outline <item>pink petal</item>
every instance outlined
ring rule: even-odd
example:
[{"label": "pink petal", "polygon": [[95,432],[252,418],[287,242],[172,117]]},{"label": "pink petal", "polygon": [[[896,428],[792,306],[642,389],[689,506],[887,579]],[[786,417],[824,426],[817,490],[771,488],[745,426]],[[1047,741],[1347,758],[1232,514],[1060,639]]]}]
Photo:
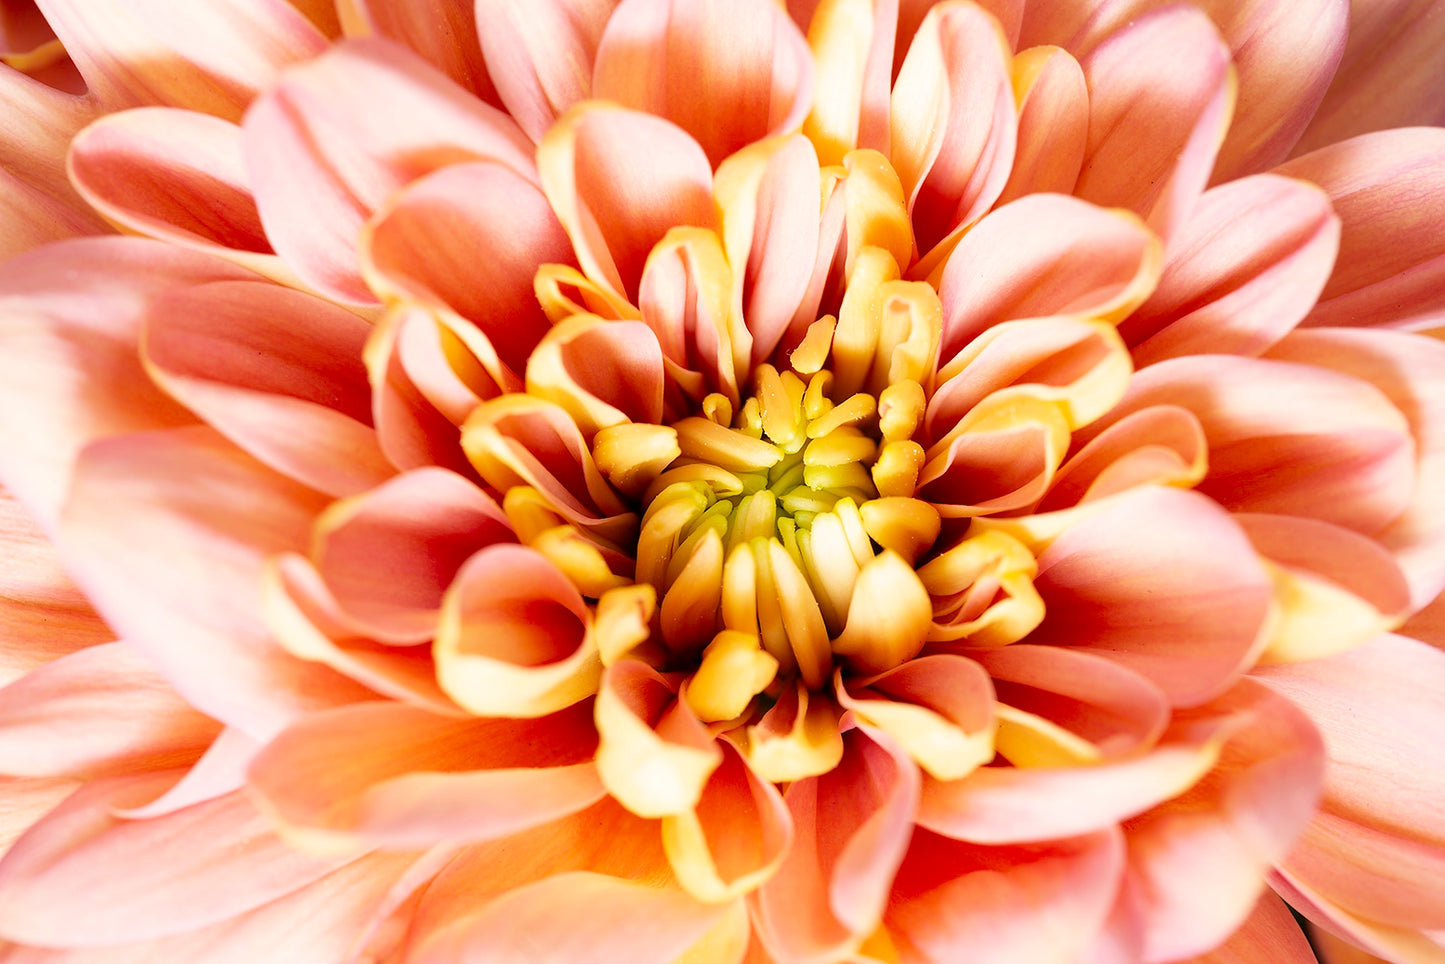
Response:
[{"label": "pink petal", "polygon": [[392,199],[363,235],[364,256],[379,277],[371,283],[378,290],[424,301],[439,300],[479,326],[508,366],[521,373],[532,350],[549,326],[533,290],[533,279],[542,263],[572,264],[574,260],[568,238],[533,180],[499,162],[476,162],[449,166],[417,181]]},{"label": "pink petal", "polygon": [[480,0],[475,5],[478,32],[486,62],[494,78],[501,103],[532,140],[539,142],[553,122],[574,104],[591,96],[594,61],[599,40],[618,0],[534,0],[525,4],[512,0]]},{"label": "pink petal", "polygon": [[1045,620],[1029,639],[1031,643],[1076,645],[1139,672],[1161,688],[1176,706],[1198,705],[1224,690],[1246,669],[1269,610],[1273,587],[1246,537],[1221,508],[1194,492],[1152,487],[1124,493],[1104,508],[1067,529],[1040,557],[1036,586],[1045,603]]},{"label": "pink petal", "polygon": [[249,771],[249,784],[261,794],[271,812],[303,839],[410,850],[441,841],[458,842],[498,838],[585,809],[605,793],[591,761],[595,746],[590,707],[575,708],[537,720],[449,718],[393,703],[363,703],[312,716],[283,732],[256,758]]},{"label": "pink petal", "polygon": [[357,698],[364,691],[326,669],[296,660],[278,648],[261,621],[259,603],[261,568],[266,555],[305,544],[311,519],[321,509],[325,499],[271,472],[207,429],[200,427],[129,436],[92,444],[78,462],[59,542],[87,593],[114,628],[153,661],[187,701],[210,716],[264,738],[299,712]]},{"label": "pink petal", "polygon": [[1445,212],[1445,131],[1428,127],[1373,133],[1317,150],[1276,169],[1279,173],[1317,183],[1325,190],[1342,223],[1339,257],[1318,305],[1305,321],[1307,325],[1407,326],[1414,316],[1429,316],[1445,307],[1445,243],[1436,229]]},{"label": "pink petal", "polygon": [[[1415,447],[1404,418],[1381,392],[1367,382],[1315,366],[1224,356],[1175,358],[1143,369],[1132,378],[1125,399],[1107,416],[1107,422],[1149,405],[1166,403],[1190,409],[1200,421],[1209,443],[1209,473],[1198,489],[1234,511],[1286,514],[1321,519],[1374,536],[1410,506],[1415,485]],[[1086,436],[1107,424],[1099,421],[1086,430]]]},{"label": "pink petal", "polygon": [[1265,891],[1244,923],[1224,944],[1210,952],[1191,960],[1189,964],[1317,964],[1310,944],[1284,902],[1272,892]]},{"label": "pink petal", "polygon": [[478,37],[477,13],[472,4],[419,5],[402,0],[352,0],[360,19],[376,35],[406,46],[443,72],[456,83],[495,107],[503,107],[483,59]]},{"label": "pink petal", "polygon": [[1445,28],[1438,0],[1353,0],[1349,6],[1349,35],[1339,67],[1322,102],[1299,144],[1299,152],[1314,150],[1366,132],[1419,125],[1445,124],[1445,103],[1440,96],[1439,78],[1445,66]]},{"label": "pink petal", "polygon": [[590,437],[600,428],[627,423],[659,424],[663,419],[664,361],[656,334],[641,321],[604,320],[595,316],[577,315],[553,327],[531,355],[527,365],[528,393],[550,399],[568,410],[584,434]]},{"label": "pink petal", "polygon": [[1318,733],[1303,713],[1256,682],[1245,680],[1212,704],[1178,716],[1179,721],[1205,724],[1225,717],[1240,725],[1224,748],[1218,766],[1186,793],[1124,824],[1129,844],[1129,884],[1142,899],[1146,960],[1173,960],[1207,951],[1219,945],[1246,920],[1263,887],[1263,872],[1282,858],[1315,809],[1325,756]]},{"label": "pink petal", "polygon": [[590,279],[617,295],[634,298],[644,265],[653,247],[672,227],[683,225],[712,228],[716,220],[710,164],[701,147],[685,131],[660,117],[592,102],[575,108],[546,134],[538,148],[537,162],[546,196],[572,241],[580,265]]},{"label": "pink petal", "polygon": [[902,182],[920,252],[929,251],[955,228],[973,223],[993,204],[1004,188],[1014,159],[1017,116],[1009,74],[1010,48],[996,20],[976,6],[937,7],[924,20],[912,42],[895,83],[891,109],[891,160]]},{"label": "pink petal", "polygon": [[944,311],[940,361],[945,366],[973,337],[1002,321],[1059,315],[1106,316],[1126,311],[1141,301],[1157,277],[1161,260],[1156,241],[1139,221],[1118,212],[1105,211],[1074,199],[1049,194],[1022,198],[989,214],[964,236],[946,263],[938,288]]},{"label": "pink petal", "polygon": [[1437,376],[1445,362],[1445,349],[1440,342],[1401,334],[1380,332],[1311,331],[1293,333],[1271,351],[1272,356],[1318,365],[1365,380],[1382,392],[1405,418],[1416,444],[1415,491],[1409,506],[1386,528],[1374,536],[1395,554],[1410,584],[1412,608],[1422,607],[1445,587],[1445,560],[1437,550],[1445,532],[1445,388]]},{"label": "pink petal", "polygon": [[127,645],[119,642],[87,648],[56,660],[0,690],[0,772],[16,776],[89,776],[177,766],[196,756],[218,731],[220,726],[190,708],[149,664]]},{"label": "pink petal", "polygon": [[1068,51],[1046,46],[1016,57],[1013,67],[1016,88],[1028,83],[1019,101],[1016,156],[1008,180],[997,202],[1001,205],[1033,193],[1072,193],[1084,160],[1088,130],[1088,90],[1081,67]]},{"label": "pink petal", "polygon": [[0,565],[0,638],[6,641],[0,648],[0,686],[4,686],[27,673],[65,655],[88,646],[113,640],[115,633],[107,627],[62,569],[58,552],[10,493],[0,488]]},{"label": "pink petal", "polygon": [[466,560],[485,546],[515,539],[510,526],[497,503],[470,480],[436,467],[409,471],[362,495],[333,504],[317,522],[313,538],[316,568],[349,623],[361,634],[391,643],[416,643],[430,639],[436,631],[443,595]]},{"label": "pink petal", "polygon": [[1176,406],[1158,405],[1140,409],[1125,416],[1092,438],[1062,464],[1037,512],[1061,510],[1143,485],[1155,484],[1192,485],[1204,476],[1207,469],[1208,446],[1202,427],[1192,413]]},{"label": "pink petal", "polygon": [[283,0],[229,0],[179,9],[164,0],[97,2],[90,0],[41,0],[39,5],[94,94],[109,111],[144,105],[165,105],[189,108],[235,120],[258,93],[268,87],[282,67],[316,56],[325,49],[325,38],[291,5]]},{"label": "pink petal", "polygon": [[1230,52],[1209,20],[1194,8],[1178,4],[1140,17],[1107,39],[1081,61],[1090,92],[1089,140],[1084,164],[1074,193],[1097,204],[1128,208],[1143,217],[1156,232],[1167,239],[1188,214],[1205,185],[1229,121],[1233,91],[1229,73]]},{"label": "pink petal", "polygon": [[0,167],[0,259],[8,259],[47,244],[80,236],[110,233],[103,221],[87,208],[84,202],[67,190],[57,195],[36,186],[6,167]]},{"label": "pink petal", "polygon": [[370,392],[361,356],[369,328],[364,321],[326,301],[279,286],[257,282],[224,282],[187,287],[162,296],[152,307],[147,320],[143,357],[159,385],[247,452],[279,472],[330,495],[343,496],[371,488],[395,473],[379,448],[370,421]]},{"label": "pink petal", "polygon": [[481,159],[495,160],[530,179],[533,171],[530,143],[508,118],[461,89],[406,49],[378,41],[351,41],[291,70],[250,108],[243,122],[243,149],[261,219],[274,249],[305,282],[323,294],[346,303],[369,304],[377,301],[359,276],[356,248],[361,225],[405,184],[452,162]]},{"label": "pink petal", "polygon": [[1123,836],[1113,829],[1082,837],[1034,846],[990,847],[963,843],[916,830],[891,898],[886,923],[903,960],[912,964],[941,964],[965,960],[982,964],[1078,960],[1108,917],[1124,866]]},{"label": "pink petal", "polygon": [[197,804],[217,799],[242,789],[245,784],[245,770],[262,744],[237,730],[227,727],[220,732],[201,756],[170,785],[159,788],[159,793],[142,795],[138,802],[114,808],[113,815],[130,820],[146,820],[171,814]]},{"label": "pink petal", "polygon": [[[0,859],[6,853],[17,839],[80,786],[79,781],[60,778],[2,778],[0,782],[0,831]],[[5,947],[4,942],[0,942],[0,948]]]},{"label": "pink petal", "polygon": [[269,822],[243,794],[235,793],[152,820],[126,820],[111,813],[171,776],[162,772],[141,777],[112,777],[89,783],[29,830],[10,850],[0,872],[0,934],[17,941],[49,946],[84,947],[153,939],[216,923],[289,894],[333,871],[347,861],[302,855],[274,835]]},{"label": "pink petal", "polygon": [[[0,307],[7,319],[0,359],[0,474],[45,530],[54,531],[61,500],[69,486],[73,460],[83,446],[96,438],[189,423],[192,417],[152,385],[142,370],[137,351],[142,318],[155,298],[171,287],[255,276],[215,259],[146,241],[114,238],[72,241],[24,255],[0,265]],[[86,285],[75,285],[76,277],[85,277]]]},{"label": "pink petal", "polygon": [[1204,193],[1192,213],[1174,236],[1159,284],[1148,300],[1119,326],[1140,367],[1168,357],[1213,353],[1258,355],[1291,330],[1311,310],[1332,270],[1339,239],[1339,219],[1333,214],[1327,197],[1309,184],[1263,175],[1227,183]]},{"label": "pink petal", "polygon": [[1410,928],[1445,928],[1445,908],[1437,884],[1445,870],[1445,825],[1438,804],[1444,783],[1438,766],[1430,765],[1445,729],[1445,653],[1404,637],[1384,636],[1362,647],[1325,659],[1258,670],[1259,679],[1303,709],[1323,732],[1329,763],[1321,812],[1283,864],[1286,871],[1324,899],[1351,913],[1389,925]]},{"label": "pink petal", "polygon": [[836,953],[876,931],[910,836],[920,780],[916,766],[886,737],[873,730],[858,726],[844,735],[845,749],[842,761],[830,772],[791,783],[785,796],[795,824],[795,844],[776,874],[750,897],[755,926],[772,955],[791,962]]},{"label": "pink petal", "polygon": [[713,166],[748,144],[800,128],[813,100],[813,56],[802,33],[775,4],[762,0],[622,0],[607,22],[598,45],[592,81],[592,96],[664,117],[681,127],[701,144]]},{"label": "pink petal", "polygon": [[[1281,870],[1276,870],[1270,877],[1270,886],[1315,926],[1313,936],[1320,937],[1320,928],[1328,932],[1323,936],[1339,936],[1344,942],[1321,941],[1317,946],[1324,954],[1321,964],[1376,964],[1380,961],[1414,964],[1436,964],[1445,950],[1445,936],[1439,931],[1427,932],[1389,926],[1353,915],[1316,894],[1306,885]],[[1336,953],[1343,946],[1345,950],[1356,951],[1351,957]]]}]

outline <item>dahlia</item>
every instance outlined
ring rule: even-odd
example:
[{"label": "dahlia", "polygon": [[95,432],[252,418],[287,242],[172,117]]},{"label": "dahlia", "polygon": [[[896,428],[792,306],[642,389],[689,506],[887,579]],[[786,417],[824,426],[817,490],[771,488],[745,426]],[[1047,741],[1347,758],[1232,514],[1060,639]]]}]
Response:
[{"label": "dahlia", "polygon": [[1445,95],[1445,5],[1430,2],[1059,0],[476,0],[40,0],[1,7],[0,419],[6,566],[0,663],[0,962],[755,963],[1314,961],[1289,907],[1320,928],[1319,946],[1401,962],[1445,961],[1445,344],[1445,129]]}]

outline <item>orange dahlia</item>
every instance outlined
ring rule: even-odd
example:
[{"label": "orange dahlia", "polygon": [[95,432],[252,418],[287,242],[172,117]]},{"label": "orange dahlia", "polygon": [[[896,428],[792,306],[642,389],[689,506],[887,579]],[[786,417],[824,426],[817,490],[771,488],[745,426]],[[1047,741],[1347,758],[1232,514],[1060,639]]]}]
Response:
[{"label": "orange dahlia", "polygon": [[1313,962],[1289,906],[1320,928],[1319,946],[1401,962],[1445,961],[1445,344],[1445,128],[1445,95],[1445,5],[1433,2],[1060,0],[433,0],[41,0],[0,6],[0,246],[0,461],[7,554],[0,615],[0,960],[8,964],[145,962],[751,964]]}]

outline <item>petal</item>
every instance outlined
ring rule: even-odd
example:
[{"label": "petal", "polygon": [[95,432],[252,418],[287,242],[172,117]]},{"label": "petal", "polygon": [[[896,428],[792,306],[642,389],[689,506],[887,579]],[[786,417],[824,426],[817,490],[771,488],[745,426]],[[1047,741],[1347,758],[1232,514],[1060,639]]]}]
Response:
[{"label": "petal", "polygon": [[356,252],[358,233],[366,220],[405,184],[448,164],[466,160],[492,159],[531,179],[533,170],[530,143],[506,116],[479,101],[404,48],[377,41],[352,41],[337,45],[322,56],[289,71],[250,108],[243,122],[243,149],[262,223],[275,250],[310,287],[343,303],[372,304],[377,300],[361,280]]},{"label": "petal", "polygon": [[1349,35],[1339,67],[1324,98],[1300,142],[1298,152],[1310,151],[1370,131],[1419,125],[1445,124],[1445,107],[1440,99],[1438,81],[1445,63],[1445,29],[1436,0],[1397,0],[1362,2],[1356,0],[1349,5]]},{"label": "petal", "polygon": [[296,8],[282,0],[229,0],[180,8],[166,0],[141,0],[124,4],[78,0],[43,0],[38,4],[93,92],[109,111],[150,104],[183,107],[237,120],[248,103],[274,80],[280,68],[321,54],[326,39]]},{"label": "petal", "polygon": [[59,778],[2,778],[0,782],[0,820],[0,859],[6,853],[17,839],[80,786],[78,781]]},{"label": "petal", "polygon": [[614,294],[633,299],[649,252],[671,227],[683,225],[711,228],[717,218],[711,195],[711,166],[700,146],[684,131],[663,118],[598,103],[577,105],[549,131],[537,148],[537,162],[546,196],[571,239],[580,265],[588,277]]},{"label": "petal", "polygon": [[1190,6],[1174,5],[1140,17],[1113,35],[1081,61],[1090,92],[1089,138],[1085,161],[1074,193],[1097,204],[1128,208],[1143,217],[1156,232],[1167,239],[1187,215],[1205,186],[1231,116],[1234,89],[1228,49],[1207,17]]},{"label": "petal", "polygon": [[1045,620],[1030,638],[1031,643],[1077,645],[1135,670],[1159,686],[1175,705],[1198,705],[1223,690],[1248,667],[1271,603],[1271,584],[1251,545],[1226,512],[1196,493],[1153,487],[1129,492],[1066,530],[1041,557],[1036,585],[1045,602]]},{"label": "petal", "polygon": [[479,43],[477,12],[471,3],[421,6],[401,0],[351,0],[362,22],[375,34],[408,47],[443,72],[460,86],[473,92],[482,100],[495,107],[503,107],[484,61]]},{"label": "petal", "polygon": [[628,423],[659,424],[663,421],[664,381],[664,359],[655,333],[641,321],[606,320],[593,315],[577,315],[551,328],[529,357],[526,370],[528,394],[552,400],[569,411],[585,436],[594,436],[598,429]]},{"label": "petal", "polygon": [[1079,960],[1107,919],[1124,867],[1123,836],[1113,829],[1082,837],[1034,846],[988,847],[957,842],[922,830],[916,832],[900,871],[885,922],[904,962],[932,964],[964,960],[986,964],[1006,964],[1019,961],[1058,962]]},{"label": "petal", "polygon": [[1430,759],[1445,721],[1445,653],[1404,637],[1382,636],[1364,646],[1326,659],[1259,670],[1261,681],[1302,708],[1322,731],[1329,759],[1322,811],[1283,864],[1288,873],[1321,897],[1358,916],[1405,928],[1440,928],[1445,925],[1445,905],[1434,883],[1445,870],[1445,823],[1437,807],[1442,781],[1438,767],[1421,763]]},{"label": "petal", "polygon": [[[81,447],[96,438],[189,423],[192,417],[148,382],[137,354],[142,318],[155,298],[170,287],[251,276],[216,259],[146,241],[115,239],[74,240],[7,261],[0,270],[0,309],[7,319],[0,359],[0,385],[7,403],[0,405],[0,474],[44,530],[53,532],[61,502],[69,486],[73,462]],[[75,277],[87,278],[84,287],[74,284]]]},{"label": "petal", "polygon": [[1438,964],[1445,948],[1439,933],[1392,927],[1352,915],[1316,894],[1307,886],[1280,869],[1271,875],[1270,884],[1290,905],[1317,927],[1344,938],[1348,950],[1364,949],[1353,956],[1342,956],[1335,953],[1340,943],[1320,943],[1319,950],[1327,953],[1323,964],[1374,964],[1378,961],[1403,962],[1410,964]]},{"label": "petal", "polygon": [[263,738],[298,712],[356,698],[364,691],[322,667],[298,661],[277,647],[260,620],[259,593],[263,557],[304,543],[310,521],[325,500],[255,462],[208,429],[198,428],[128,436],[91,445],[79,460],[59,543],[92,600],[121,635],[150,657],[186,700],[210,716]]},{"label": "petal", "polygon": [[114,777],[91,782],[39,822],[13,846],[0,870],[0,934],[21,942],[52,946],[92,946],[150,939],[213,924],[283,896],[327,874],[344,863],[299,854],[272,833],[268,822],[242,794],[234,793],[149,821],[121,819],[111,812],[172,777],[161,773],[139,777]]},{"label": "petal", "polygon": [[65,656],[0,689],[0,772],[14,776],[95,776],[178,766],[196,756],[221,728],[189,707],[148,663],[123,642],[91,647]]},{"label": "petal", "polygon": [[617,4],[617,0],[534,0],[525,4],[512,0],[480,0],[475,5],[477,29],[486,63],[493,77],[501,103],[533,141],[539,142],[553,122],[574,104],[591,96],[594,60],[601,35]]},{"label": "petal", "polygon": [[898,14],[898,0],[831,0],[819,4],[809,17],[801,17],[793,10],[795,22],[806,28],[816,70],[816,94],[804,130],[809,140],[817,145],[823,164],[838,164],[854,147],[889,152],[889,104]]},{"label": "petal", "polygon": [[1434,228],[1445,215],[1445,131],[1429,128],[1412,128],[1365,135],[1312,152],[1277,169],[1278,173],[1314,182],[1323,187],[1342,223],[1339,258],[1317,306],[1305,322],[1309,325],[1409,326],[1412,316],[1436,314],[1445,304],[1441,286],[1445,279],[1445,242]]},{"label": "petal", "polygon": [[1246,920],[1263,886],[1263,873],[1285,855],[1315,809],[1325,756],[1318,732],[1303,713],[1253,680],[1244,680],[1213,704],[1180,715],[1181,722],[1206,722],[1224,717],[1243,723],[1225,746],[1218,766],[1186,793],[1124,824],[1129,843],[1129,886],[1142,898],[1146,960],[1163,961],[1203,953],[1219,945]]},{"label": "petal", "polygon": [[825,774],[793,782],[784,794],[795,825],[795,842],[777,873],[750,898],[755,927],[771,953],[789,961],[851,952],[879,927],[896,871],[904,857],[918,796],[919,776],[916,767],[888,737],[860,726],[844,735],[845,752],[838,766]]},{"label": "petal", "polygon": [[467,842],[504,836],[582,810],[600,799],[604,791],[591,761],[595,744],[588,707],[579,708],[534,721],[454,719],[393,703],[362,703],[311,716],[282,733],[266,747],[249,768],[249,782],[293,842],[309,850],[367,846],[414,850],[440,841]]},{"label": "petal", "polygon": [[1259,355],[1308,315],[1332,270],[1339,241],[1339,220],[1332,212],[1328,198],[1310,185],[1269,175],[1236,180],[1205,192],[1174,238],[1159,284],[1149,299],[1118,326],[1140,367],[1168,357],[1212,353]]},{"label": "petal", "polygon": [[1189,964],[1317,964],[1311,945],[1285,903],[1271,891],[1265,891],[1260,897],[1248,919],[1224,944],[1210,952],[1192,960]]},{"label": "petal", "polygon": [[379,484],[395,472],[382,454],[370,423],[370,392],[361,355],[369,329],[364,321],[324,300],[261,282],[227,282],[192,286],[166,294],[155,302],[147,319],[143,357],[159,385],[250,454],[281,473],[328,494],[343,497]]},{"label": "petal", "polygon": [[1071,193],[1077,181],[1087,146],[1089,109],[1087,85],[1080,65],[1067,51],[1049,46],[1022,51],[1014,58],[1011,70],[1015,96],[1018,102],[1018,126],[1016,156],[1006,185],[998,200],[1000,205],[1033,193]]},{"label": "petal", "polygon": [[702,147],[713,166],[750,143],[800,128],[813,100],[812,56],[804,36],[777,5],[763,0],[622,0],[607,22],[598,45],[592,80],[592,96],[665,117],[689,133]]},{"label": "petal", "polygon": [[896,79],[891,105],[891,159],[903,185],[920,252],[927,252],[957,227],[973,223],[995,202],[1008,179],[1014,157],[1017,117],[1009,75],[1010,47],[996,20],[973,3],[934,7],[920,26]]}]

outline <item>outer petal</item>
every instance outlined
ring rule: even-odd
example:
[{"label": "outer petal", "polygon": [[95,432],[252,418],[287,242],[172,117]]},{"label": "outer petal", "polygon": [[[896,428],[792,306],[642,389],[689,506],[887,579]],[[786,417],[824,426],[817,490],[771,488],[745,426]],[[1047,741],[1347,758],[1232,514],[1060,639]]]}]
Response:
[{"label": "outer petal", "polygon": [[1445,214],[1445,129],[1413,128],[1372,133],[1324,148],[1294,160],[1278,169],[1279,173],[1318,183],[1326,192],[1343,225],[1339,257],[1318,304],[1306,320],[1307,325],[1407,326],[1434,323],[1445,304],[1445,241],[1436,228]]},{"label": "outer petal", "polygon": [[236,120],[254,96],[269,85],[282,67],[321,54],[326,39],[296,8],[282,0],[224,0],[214,3],[180,5],[164,0],[119,3],[78,0],[41,0],[37,3],[79,69],[91,92],[110,110],[147,105],[180,106]]},{"label": "outer petal", "polygon": [[1258,670],[1260,680],[1301,707],[1324,733],[1329,760],[1322,810],[1283,865],[1286,871],[1324,899],[1353,914],[1397,927],[1445,929],[1445,903],[1436,884],[1445,872],[1445,821],[1437,804],[1445,785],[1438,766],[1428,765],[1441,738],[1445,722],[1445,653],[1404,637],[1384,636],[1365,646],[1327,659]]},{"label": "outer petal", "polygon": [[195,757],[220,729],[218,725],[190,708],[152,667],[124,642],[96,646],[65,656],[0,689],[0,772],[16,776],[92,776],[177,766]]},{"label": "outer petal", "polygon": [[[94,239],[54,246],[8,261],[0,269],[0,311],[6,319],[0,363],[0,474],[45,530],[53,532],[61,500],[69,486],[73,460],[84,445],[96,438],[188,423],[192,417],[148,382],[137,352],[142,318],[156,297],[174,286],[254,277],[234,266],[194,253],[134,239]],[[75,277],[87,278],[84,287],[74,284]]]},{"label": "outer petal", "polygon": [[8,853],[0,871],[0,934],[17,941],[52,946],[92,946],[150,939],[210,925],[281,897],[331,872],[343,862],[302,855],[273,835],[269,823],[242,794],[234,793],[152,820],[127,820],[111,813],[174,775],[163,773],[136,778],[109,778],[91,783],[34,826]]},{"label": "outer petal", "polygon": [[478,100],[403,48],[375,41],[352,41],[292,70],[251,107],[243,123],[243,146],[262,222],[275,249],[303,280],[324,294],[349,303],[373,303],[376,299],[361,281],[356,252],[358,233],[365,220],[403,185],[442,166],[464,160],[493,159],[530,178],[533,168],[529,142],[508,118]]},{"label": "outer petal", "polygon": [[442,71],[460,86],[472,91],[492,106],[503,107],[484,62],[478,36],[476,12],[472,3],[418,4],[402,0],[349,0],[355,5],[360,21],[377,35],[407,46]]},{"label": "outer petal", "polygon": [[686,130],[703,148],[713,165],[752,142],[800,128],[813,100],[813,61],[804,36],[777,5],[766,0],[622,0],[608,21],[598,46],[592,84],[592,95],[667,118]]},{"label": "outer petal", "polygon": [[1262,893],[1249,918],[1223,945],[1200,957],[1193,959],[1189,964],[1316,964],[1316,959],[1307,939],[1284,902],[1271,891]]},{"label": "outer petal", "polygon": [[260,621],[259,594],[262,561],[267,554],[303,545],[310,520],[323,504],[321,497],[271,472],[207,429],[197,428],[116,438],[90,447],[81,458],[62,527],[61,544],[81,583],[112,625],[152,659],[192,706],[263,739],[299,711],[357,698],[362,691],[329,670],[296,660],[278,648]]}]

